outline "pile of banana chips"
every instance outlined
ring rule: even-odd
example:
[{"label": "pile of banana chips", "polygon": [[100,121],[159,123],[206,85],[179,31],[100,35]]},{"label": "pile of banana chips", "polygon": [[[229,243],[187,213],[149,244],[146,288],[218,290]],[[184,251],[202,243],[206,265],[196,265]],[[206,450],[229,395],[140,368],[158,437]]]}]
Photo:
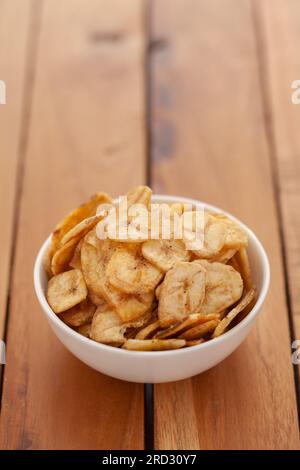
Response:
[{"label": "pile of banana chips", "polygon": [[[196,225],[197,212],[183,203],[167,204],[161,204],[164,216],[158,219],[154,232],[150,228],[152,218],[151,189],[146,186],[140,186],[130,191],[116,203],[105,193],[98,193],[68,215],[56,226],[44,262],[49,278],[47,289],[47,299],[51,308],[60,319],[79,333],[97,342],[127,350],[146,351],[170,350],[194,346],[220,336],[246,316],[256,302],[256,290],[253,285],[251,271],[247,253],[248,237],[241,226],[223,214],[205,211],[202,215],[202,244],[191,244],[191,235]],[[142,230],[138,230],[133,210],[136,205],[143,208],[144,219],[147,223]],[[108,219],[125,211],[126,218],[114,217],[116,230],[105,230]],[[180,230],[187,212],[192,223],[190,230]],[[169,228],[167,238],[164,229],[167,223]]]}]

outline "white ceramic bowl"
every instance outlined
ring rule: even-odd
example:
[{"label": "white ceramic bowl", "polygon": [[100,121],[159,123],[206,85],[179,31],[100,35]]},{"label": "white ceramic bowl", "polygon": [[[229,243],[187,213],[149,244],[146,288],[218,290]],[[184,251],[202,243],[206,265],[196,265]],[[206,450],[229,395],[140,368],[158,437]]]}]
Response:
[{"label": "white ceramic bowl", "polygon": [[[86,364],[100,372],[119,379],[135,382],[156,383],[174,381],[187,378],[208,370],[229,356],[242,342],[248,334],[256,316],[260,312],[268,291],[270,279],[270,272],[268,259],[264,249],[258,239],[250,229],[238,221],[248,234],[249,240],[249,256],[255,284],[258,290],[258,299],[252,311],[238,324],[223,335],[200,345],[172,351],[161,351],[149,352],[129,351],[112,347],[98,343],[81,335],[64,324],[52,310],[48,304],[45,295],[47,283],[47,276],[43,268],[42,260],[50,242],[50,236],[41,248],[35,263],[34,274],[34,283],[36,294],[43,312],[55,333],[62,343],[77,357]],[[155,195],[152,202],[183,202],[195,204],[200,201],[178,197]],[[203,203],[204,207],[213,212],[225,212],[213,206]],[[229,214],[226,214],[233,219],[237,220]]]}]

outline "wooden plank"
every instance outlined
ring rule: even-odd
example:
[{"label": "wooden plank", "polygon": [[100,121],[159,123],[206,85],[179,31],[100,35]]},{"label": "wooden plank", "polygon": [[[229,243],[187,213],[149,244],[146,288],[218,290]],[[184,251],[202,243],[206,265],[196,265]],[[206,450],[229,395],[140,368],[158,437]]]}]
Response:
[{"label": "wooden plank", "polygon": [[36,68],[34,93],[25,162],[26,162],[12,290],[12,296],[8,336],[7,363],[5,371],[2,406],[0,447],[6,449],[88,449],[143,448],[143,386],[114,380],[88,368],[66,351],[52,333],[41,313],[33,292],[32,279],[33,262],[39,247],[57,220],[66,212],[97,190],[106,190],[117,196],[131,186],[144,180],[145,162],[143,65],[144,55],[143,4],[142,0],[113,0],[109,2],[96,0],[46,0],[43,5]]},{"label": "wooden plank", "polygon": [[300,339],[300,295],[298,287],[300,282],[300,219],[299,215],[300,199],[300,143],[299,139],[300,105],[292,103],[292,93],[297,91],[291,88],[294,81],[300,78],[300,62],[298,46],[300,38],[299,24],[300,12],[300,3],[293,0],[275,0],[271,5],[268,1],[255,2],[255,15],[260,40],[261,60],[265,65],[265,80],[264,84],[266,89],[270,132],[272,136],[274,148],[274,164],[278,179],[278,193],[282,214],[282,225],[284,235],[291,306],[295,329],[295,337]]},{"label": "wooden plank", "polygon": [[[24,101],[23,90],[26,71],[25,62],[31,4],[31,0],[17,0],[13,3],[8,0],[3,0],[0,6],[0,80],[5,83],[6,93],[6,104],[0,104],[0,149],[1,161],[0,184],[0,217],[1,221],[0,242],[0,339],[4,339],[7,297],[10,272],[10,261],[13,238],[14,209],[16,200],[16,192],[19,155],[19,147],[21,135],[21,119]],[[12,31],[18,31],[18,35],[12,35]]]},{"label": "wooden plank", "polygon": [[243,345],[224,362],[211,370],[188,381],[155,386],[156,448],[241,449],[290,449],[299,446],[296,404],[282,266],[268,146],[266,135],[250,2],[229,0],[221,2],[214,0],[168,0],[154,2],[152,62],[153,68],[152,107],[153,127],[152,131],[154,168],[152,175],[155,190],[164,193],[191,196],[219,206],[238,216],[254,230],[265,245],[270,258],[272,274],[272,284],[266,304],[251,333]]}]

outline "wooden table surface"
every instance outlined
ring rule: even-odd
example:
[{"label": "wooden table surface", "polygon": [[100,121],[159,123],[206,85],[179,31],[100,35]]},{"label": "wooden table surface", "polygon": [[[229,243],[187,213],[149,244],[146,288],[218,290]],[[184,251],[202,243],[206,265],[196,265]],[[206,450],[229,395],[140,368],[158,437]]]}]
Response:
[{"label": "wooden table surface", "polygon": [[[291,363],[292,341],[300,336],[300,133],[300,107],[291,102],[291,83],[300,77],[300,4],[298,0],[44,0],[0,0],[0,77],[7,85],[7,105],[0,105],[0,257],[0,332],[6,343],[6,365],[2,370],[1,432],[0,449],[140,449],[153,446],[157,449],[299,449],[297,398],[299,368]],[[96,190],[105,190],[117,197],[133,185],[147,183],[157,192],[197,198],[224,208],[240,218],[254,230],[265,246],[271,262],[272,277],[270,294],[252,332],[240,348],[215,368],[192,379],[153,387],[119,381],[97,373],[72,356],[55,337],[42,315],[33,290],[32,269],[38,249],[58,219]]]}]

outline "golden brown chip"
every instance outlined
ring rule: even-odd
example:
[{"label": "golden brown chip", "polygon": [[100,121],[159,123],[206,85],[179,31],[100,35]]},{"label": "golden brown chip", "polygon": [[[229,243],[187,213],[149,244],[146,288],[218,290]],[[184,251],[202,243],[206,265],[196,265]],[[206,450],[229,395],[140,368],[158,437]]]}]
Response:
[{"label": "golden brown chip", "polygon": [[176,213],[174,214],[182,215],[182,214],[184,210],[184,204],[182,203],[171,203],[170,205],[170,209],[171,213]]},{"label": "golden brown chip", "polygon": [[81,248],[83,243],[83,239],[81,239],[76,246],[74,251],[73,256],[69,264],[69,266],[75,269],[79,269],[82,270],[81,259]]},{"label": "golden brown chip", "polygon": [[[179,262],[171,270],[167,272],[160,291],[158,312],[158,316],[162,327],[164,328],[184,320],[189,314],[202,311],[201,306],[204,299],[205,289],[206,269],[200,265],[198,261],[192,262]],[[206,312],[210,314],[215,312]]]},{"label": "golden brown chip", "polygon": [[191,253],[187,251],[184,244],[182,240],[149,240],[144,242],[142,246],[142,253],[144,257],[151,263],[157,267],[160,271],[166,272],[170,270],[177,262],[184,261],[189,261],[191,257]]},{"label": "golden brown chip", "polygon": [[129,339],[123,344],[122,348],[129,350],[146,351],[157,351],[177,349],[184,347],[186,345],[186,341],[181,339],[147,339],[143,340],[135,339]]},{"label": "golden brown chip", "polygon": [[50,245],[47,249],[43,259],[43,267],[46,272],[48,275],[48,276],[52,277],[53,275],[51,267],[51,263],[53,255],[53,249]]},{"label": "golden brown chip", "polygon": [[98,222],[99,222],[100,218],[99,216],[93,216],[83,220],[69,231],[65,234],[60,242],[60,246],[62,246],[73,240],[76,244],[89,232],[95,227]]},{"label": "golden brown chip", "polygon": [[219,313],[226,308],[238,301],[242,295],[243,289],[243,282],[240,274],[231,267],[231,266],[216,262],[210,262],[203,260],[198,260],[193,263],[199,263],[206,271],[206,276],[205,297],[200,310],[197,310],[204,314],[213,313]]},{"label": "golden brown chip", "polygon": [[161,328],[159,320],[157,320],[152,323],[151,323],[142,329],[136,334],[135,339],[148,339],[150,338]]},{"label": "golden brown chip", "polygon": [[122,247],[115,251],[110,260],[107,266],[106,273],[108,277],[109,283],[122,292],[129,294],[141,294],[153,291],[157,285],[161,280],[163,276],[162,272],[142,257],[139,249],[129,249],[126,247]]},{"label": "golden brown chip", "polygon": [[91,322],[94,314],[97,308],[87,299],[86,300],[66,311],[62,312],[59,316],[66,324],[72,327],[78,327]]},{"label": "golden brown chip", "polygon": [[[221,251],[225,243],[226,237],[225,227],[220,221],[209,214],[205,213],[204,216],[204,235],[203,246],[201,249],[193,250],[193,253],[199,258],[203,259],[207,259],[214,260]],[[185,231],[184,234],[185,241],[188,242],[192,234],[189,233],[189,231]],[[192,213],[193,219],[193,231],[195,231],[196,226],[195,217],[196,213],[194,212]]]},{"label": "golden brown chip", "polygon": [[204,337],[199,339],[186,341],[186,347],[189,347],[204,343],[205,341]]},{"label": "golden brown chip", "polygon": [[245,295],[237,305],[227,314],[219,324],[214,332],[213,337],[214,338],[219,336],[223,334],[227,329],[230,324],[238,314],[239,314],[254,300],[256,296],[256,291],[253,287],[250,291],[245,294]]},{"label": "golden brown chip", "polygon": [[76,246],[76,241],[70,240],[70,241],[58,249],[55,253],[52,259],[51,266],[51,270],[53,275],[56,275],[61,273],[67,270],[69,266],[69,264],[73,256]]},{"label": "golden brown chip", "polygon": [[193,250],[196,256],[201,259],[205,259],[218,262],[227,263],[241,247],[247,246],[248,240],[246,232],[239,226],[237,222],[233,221],[223,214],[214,214],[206,212],[204,222],[204,245],[202,249],[198,250]]},{"label": "golden brown chip", "polygon": [[47,299],[50,306],[55,313],[60,313],[69,309],[86,299],[87,295],[87,288],[81,271],[77,269],[74,269],[55,276],[49,280],[47,292]]},{"label": "golden brown chip", "polygon": [[91,197],[91,199],[74,210],[61,220],[57,225],[52,235],[51,245],[50,250],[50,258],[53,256],[59,245],[64,235],[68,232],[79,223],[83,220],[96,214],[97,207],[101,204],[107,203],[111,203],[111,198],[105,193],[100,192]]},{"label": "golden brown chip", "polygon": [[184,319],[181,323],[156,334],[155,337],[158,338],[168,338],[176,336],[191,328],[197,325],[205,323],[212,320],[219,320],[219,314],[211,314],[205,315],[198,313],[189,315],[185,320]]},{"label": "golden brown chip", "polygon": [[201,338],[214,331],[218,324],[219,324],[219,320],[210,320],[210,321],[200,324],[189,329],[188,329],[180,335],[180,339],[181,338],[188,340],[192,340]]},{"label": "golden brown chip", "polygon": [[152,292],[134,296],[134,295],[120,293],[119,291],[115,290],[110,292],[109,298],[110,302],[114,304],[115,308],[123,322],[126,322],[138,319],[141,316],[151,309],[152,303],[153,303],[154,295]]},{"label": "golden brown chip", "polygon": [[242,276],[244,283],[245,290],[247,291],[253,288],[253,283],[251,270],[249,261],[247,251],[245,247],[243,247],[236,253],[235,257],[235,261],[237,262],[241,276]]},{"label": "golden brown chip", "polygon": [[84,336],[88,338],[90,337],[91,323],[89,323],[78,327],[77,330],[77,332]]},{"label": "golden brown chip", "polygon": [[110,240],[100,240],[94,236],[94,231],[88,233],[83,242],[81,249],[81,261],[83,273],[90,295],[94,295],[103,299],[104,297],[107,302],[108,280],[106,274],[106,267],[110,259],[116,248],[115,243]]},{"label": "golden brown chip", "polygon": [[107,266],[113,254],[118,247],[116,243],[110,240],[94,240],[93,235],[88,234],[96,244],[96,247],[85,238],[81,250],[81,260],[84,277],[86,281],[90,297],[92,298],[104,298],[107,303],[117,311],[122,321],[126,322],[131,320],[135,320],[147,312],[151,307],[154,296],[153,292],[146,293],[138,295],[127,294],[120,291],[110,284],[106,271]]},{"label": "golden brown chip", "polygon": [[116,311],[108,307],[107,309],[99,308],[96,312],[93,318],[92,323],[90,334],[91,338],[98,342],[119,346],[125,342],[126,340],[125,334],[131,329],[135,329],[141,327],[148,321],[151,316],[150,312],[141,317],[136,321],[132,322],[122,323],[120,318]]},{"label": "golden brown chip", "polygon": [[157,300],[159,300],[160,293],[161,291],[162,283],[158,285],[155,290],[155,295]]},{"label": "golden brown chip", "polygon": [[219,221],[224,228],[226,233],[225,242],[220,254],[214,258],[214,262],[215,261],[226,263],[239,249],[243,247],[247,247],[248,243],[248,237],[246,233],[242,227],[236,222],[223,214],[215,214],[214,218]]},{"label": "golden brown chip", "polygon": [[134,204],[142,204],[148,207],[151,201],[152,191],[148,186],[141,186],[143,185],[136,187],[129,191],[126,196],[127,196],[127,202],[128,208]]}]

